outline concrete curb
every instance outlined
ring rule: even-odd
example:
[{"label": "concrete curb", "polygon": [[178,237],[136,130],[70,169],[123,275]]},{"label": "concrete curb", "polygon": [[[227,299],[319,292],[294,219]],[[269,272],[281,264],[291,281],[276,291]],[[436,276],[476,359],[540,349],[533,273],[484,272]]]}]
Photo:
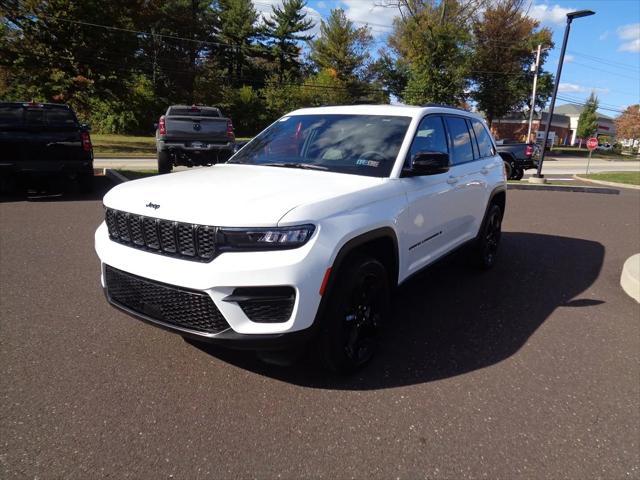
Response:
[{"label": "concrete curb", "polygon": [[623,188],[640,190],[640,185],[634,185],[621,183],[598,180],[591,179],[574,174],[573,178],[586,182],[596,184],[619,188]]},{"label": "concrete curb", "polygon": [[519,184],[507,183],[507,190],[536,190],[557,191],[568,192],[589,193],[604,194],[619,195],[619,191],[611,188],[567,185],[568,186],[561,185],[539,184],[529,184],[527,183]]},{"label": "concrete curb", "polygon": [[106,168],[104,170],[104,175],[111,180],[116,184],[118,184],[126,182],[130,180],[130,179],[126,177],[114,169]]},{"label": "concrete curb", "polygon": [[635,254],[627,259],[624,264],[623,267],[620,280],[620,284],[623,290],[638,303],[640,303],[640,254]]}]

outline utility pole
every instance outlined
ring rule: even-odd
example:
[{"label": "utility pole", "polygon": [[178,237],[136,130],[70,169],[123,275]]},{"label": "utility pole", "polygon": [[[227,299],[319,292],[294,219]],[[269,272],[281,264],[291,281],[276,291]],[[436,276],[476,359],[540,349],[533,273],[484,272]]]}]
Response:
[{"label": "utility pole", "polygon": [[535,103],[537,83],[541,51],[542,44],[537,45],[537,52],[535,64],[534,69],[534,74],[532,94],[531,101],[529,118],[528,127],[528,132],[526,142],[529,144],[531,136],[532,124],[535,108]]}]

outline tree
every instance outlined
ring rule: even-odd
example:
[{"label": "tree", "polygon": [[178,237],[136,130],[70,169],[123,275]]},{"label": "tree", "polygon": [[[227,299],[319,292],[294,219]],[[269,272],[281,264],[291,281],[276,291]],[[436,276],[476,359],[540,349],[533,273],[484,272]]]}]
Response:
[{"label": "tree", "polygon": [[314,27],[314,22],[306,18],[305,8],[307,3],[303,0],[283,0],[282,6],[272,6],[271,18],[265,18],[265,33],[270,39],[270,45],[273,49],[277,64],[278,80],[282,82],[287,72],[297,78],[300,67],[298,59],[300,52],[298,42],[311,40],[312,36],[302,34]]},{"label": "tree", "polygon": [[310,43],[310,57],[320,71],[324,69],[334,71],[338,79],[348,82],[361,78],[365,71],[370,56],[368,52],[373,40],[370,29],[366,26],[356,28],[353,23],[347,18],[342,8],[332,9],[327,21],[321,21],[320,32],[318,38]]},{"label": "tree", "polygon": [[597,117],[598,99],[594,92],[592,92],[587,100],[578,120],[576,134],[580,139],[580,148],[582,144],[582,140],[592,136],[596,134],[598,126]]},{"label": "tree", "polygon": [[616,137],[622,139],[630,139],[632,148],[635,144],[635,140],[640,138],[640,107],[639,103],[634,105],[628,106],[620,116],[616,118],[615,122],[616,126]]},{"label": "tree", "polygon": [[[470,77],[474,84],[472,97],[477,103],[479,110],[484,111],[489,127],[495,118],[499,118],[510,112],[523,109],[530,101],[533,74],[528,67],[535,62],[535,49],[538,44],[548,47],[552,45],[552,32],[546,28],[538,30],[539,23],[527,15],[522,8],[526,0],[499,0],[490,4],[481,18],[476,18],[473,23],[474,47],[472,56]],[[539,85],[537,89],[536,104],[542,108],[551,94],[551,75],[541,70],[539,74]],[[540,66],[546,59],[548,50],[544,49],[540,58]]]},{"label": "tree", "polygon": [[236,81],[242,82],[244,72],[249,69],[247,62],[247,57],[255,53],[253,42],[259,34],[257,26],[258,15],[251,0],[218,0],[219,6],[218,12],[220,20],[219,38],[221,42],[227,44],[220,49],[219,53],[225,60],[228,76],[234,76]]},{"label": "tree", "polygon": [[406,86],[402,93],[402,98],[406,103],[419,104],[431,102],[457,105],[464,101],[467,96],[469,63],[471,51],[468,45],[470,39],[469,24],[475,13],[474,6],[479,6],[480,0],[393,0],[386,4],[390,6],[398,6],[403,14],[394,21],[394,31],[389,41],[396,54],[408,67],[408,77]]}]

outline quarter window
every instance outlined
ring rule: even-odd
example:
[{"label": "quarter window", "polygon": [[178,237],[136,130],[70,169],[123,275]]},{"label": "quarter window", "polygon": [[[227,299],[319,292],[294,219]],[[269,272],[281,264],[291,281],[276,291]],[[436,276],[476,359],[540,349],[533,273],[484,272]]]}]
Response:
[{"label": "quarter window", "polygon": [[474,119],[471,120],[477,141],[480,152],[480,157],[489,157],[495,155],[495,150],[490,136],[486,128],[480,121]]},{"label": "quarter window", "polygon": [[458,117],[446,117],[447,128],[450,136],[453,147],[452,164],[458,164],[468,162],[474,160],[473,152],[470,134],[464,118]]}]

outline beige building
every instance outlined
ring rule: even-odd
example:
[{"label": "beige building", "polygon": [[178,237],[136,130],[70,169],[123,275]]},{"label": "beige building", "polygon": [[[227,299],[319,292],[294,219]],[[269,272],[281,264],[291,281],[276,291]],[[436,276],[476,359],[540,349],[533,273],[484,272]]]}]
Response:
[{"label": "beige building", "polygon": [[[569,126],[571,137],[568,143],[570,145],[578,144],[580,140],[576,134],[578,123],[578,119],[584,108],[583,106],[568,104],[555,107],[555,113],[562,115],[564,115],[569,118]],[[613,118],[598,112],[597,111],[598,117],[598,129],[596,133],[596,137],[603,136],[608,136],[613,139],[616,135],[616,128]]]}]

